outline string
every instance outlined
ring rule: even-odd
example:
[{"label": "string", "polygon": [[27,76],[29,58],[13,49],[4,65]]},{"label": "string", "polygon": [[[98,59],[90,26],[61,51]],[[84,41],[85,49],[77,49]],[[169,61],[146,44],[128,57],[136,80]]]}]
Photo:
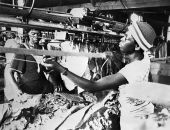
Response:
[{"label": "string", "polygon": [[[21,59],[17,58],[13,58],[13,60],[18,60],[23,61],[30,62],[38,64],[36,61],[26,60]],[[0,56],[0,58],[5,58],[6,60],[6,57],[4,56]],[[8,62],[8,63],[3,63],[5,64],[10,64],[12,62]],[[0,64],[4,64],[2,63],[0,63]]]},{"label": "string", "polygon": [[102,73],[104,65],[106,64],[109,59],[107,58],[103,64],[102,63],[101,72],[101,77],[103,77]]}]

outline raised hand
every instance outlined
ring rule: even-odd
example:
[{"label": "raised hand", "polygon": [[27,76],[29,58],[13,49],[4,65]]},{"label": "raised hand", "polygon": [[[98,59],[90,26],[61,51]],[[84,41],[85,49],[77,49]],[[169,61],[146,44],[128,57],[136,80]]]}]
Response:
[{"label": "raised hand", "polygon": [[45,67],[46,67],[47,70],[55,70],[59,72],[62,72],[64,68],[64,67],[59,64],[59,63],[55,61],[55,58],[44,58],[42,63],[40,64],[43,65]]}]

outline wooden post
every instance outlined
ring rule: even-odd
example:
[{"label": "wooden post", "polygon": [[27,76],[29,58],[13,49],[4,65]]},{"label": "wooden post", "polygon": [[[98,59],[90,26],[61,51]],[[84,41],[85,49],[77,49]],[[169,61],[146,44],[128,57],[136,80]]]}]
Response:
[{"label": "wooden post", "polygon": [[[168,26],[167,33],[167,52],[168,54],[166,55],[170,56],[170,51],[169,53],[170,49],[170,26]],[[168,23],[170,23],[170,16],[169,14]]]},{"label": "wooden post", "polygon": [[[170,41],[170,27],[169,25],[167,32],[167,41]],[[169,16],[168,23],[170,23],[170,14]]]}]

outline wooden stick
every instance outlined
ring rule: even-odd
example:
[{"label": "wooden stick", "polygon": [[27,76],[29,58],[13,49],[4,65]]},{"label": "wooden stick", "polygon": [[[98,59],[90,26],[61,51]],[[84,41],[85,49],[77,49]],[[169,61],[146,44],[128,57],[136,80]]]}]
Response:
[{"label": "wooden stick", "polygon": [[166,61],[164,62],[170,61],[170,57],[163,57],[161,58],[152,58],[151,61],[153,62],[162,61]]},{"label": "wooden stick", "polygon": [[92,58],[92,57],[97,58],[106,58],[106,54],[104,53],[87,53],[81,52],[77,53],[73,52],[66,52],[62,51],[50,50],[51,51],[45,50],[32,49],[18,48],[14,48],[0,47],[0,52],[3,53],[13,53],[20,54],[24,54],[31,55],[29,54],[37,55],[41,55],[56,56],[79,56],[83,57],[81,56]]}]

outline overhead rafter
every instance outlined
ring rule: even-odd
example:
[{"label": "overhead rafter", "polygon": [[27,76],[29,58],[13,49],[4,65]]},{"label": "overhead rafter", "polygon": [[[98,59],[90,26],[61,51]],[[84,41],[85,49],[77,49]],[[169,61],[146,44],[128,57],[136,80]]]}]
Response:
[{"label": "overhead rafter", "polygon": [[[73,21],[70,21],[77,18],[71,14],[67,13],[60,13],[55,11],[51,11],[39,9],[32,9],[32,13],[30,14],[29,9],[30,11],[29,7],[21,6],[14,6],[10,4],[5,4],[0,2],[0,7],[1,9],[0,14],[5,15],[10,15],[14,17],[15,19],[15,17],[20,18],[16,20],[20,20],[22,23],[22,25],[24,21],[25,22],[24,27],[28,22],[28,21],[32,19],[36,20],[40,19],[47,22],[59,23],[61,22],[66,23],[70,25],[71,25]],[[88,19],[96,21],[100,21],[108,23],[113,24],[115,29],[112,30],[117,31],[119,32],[122,31],[123,28],[124,30],[125,24],[117,21],[115,21],[112,19],[105,18],[99,17],[88,16],[84,16],[83,19]],[[7,23],[9,22],[7,21],[6,21]],[[26,16],[28,16],[29,14],[29,17]],[[73,30],[75,30],[74,28]]]},{"label": "overhead rafter", "polygon": [[22,16],[26,18],[27,18],[29,14],[29,18],[43,19],[44,20],[56,22],[66,22],[70,21],[67,19],[72,16],[67,14],[63,14],[55,13],[54,11],[55,15],[51,14],[50,10],[49,13],[47,9],[46,11],[44,10],[36,9],[32,9],[31,14],[30,13],[30,9],[27,7],[23,7],[15,6],[13,7],[9,4],[5,4],[0,2],[0,10],[1,8],[0,14],[10,15],[17,16]]},{"label": "overhead rafter", "polygon": [[[170,6],[170,0],[35,0],[34,8],[45,8],[52,7],[56,10],[67,10],[68,8],[81,7],[86,7],[92,10],[98,8],[101,10],[109,10],[120,9],[124,9],[128,8],[129,9],[134,8],[138,8],[155,7],[159,7]],[[25,6],[31,6],[33,0],[25,0]],[[0,2],[8,3],[12,4],[12,0],[0,0]],[[94,4],[95,1],[95,6]]]},{"label": "overhead rafter", "polygon": [[61,30],[70,32],[74,32],[87,33],[92,34],[103,35],[112,36],[120,38],[122,36],[118,34],[110,34],[106,32],[102,31],[84,31],[80,29],[74,29],[62,27],[58,24],[53,23],[49,22],[41,22],[33,20],[30,20],[26,23],[14,17],[2,15],[0,15],[0,25],[15,27],[31,28],[34,28],[44,30]]},{"label": "overhead rafter", "polygon": [[[53,10],[67,11],[65,10],[72,8],[86,7],[90,9],[90,10],[94,10],[98,9],[103,10],[112,10],[125,9],[125,5],[127,8],[128,9],[145,8],[150,7],[161,7],[170,6],[170,0],[122,0],[122,2],[119,0],[115,1],[100,2],[96,2],[95,8],[91,3],[86,3],[80,4],[82,3],[78,4],[65,6],[60,6],[52,7]],[[123,2],[124,4],[121,3]]]}]

